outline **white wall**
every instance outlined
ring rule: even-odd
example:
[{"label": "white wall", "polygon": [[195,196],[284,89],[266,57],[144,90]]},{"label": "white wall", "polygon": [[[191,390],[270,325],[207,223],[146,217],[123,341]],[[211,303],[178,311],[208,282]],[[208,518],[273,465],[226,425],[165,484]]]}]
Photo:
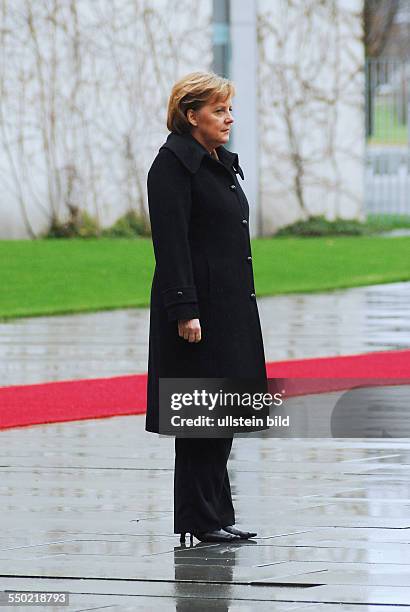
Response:
[{"label": "white wall", "polygon": [[166,106],[171,87],[177,78],[193,70],[210,69],[212,58],[212,0],[152,0],[142,3],[131,0],[112,0],[59,2],[53,14],[53,3],[4,0],[0,7],[0,19],[4,33],[3,59],[0,63],[0,238],[23,238],[46,229],[52,211],[64,218],[67,201],[78,205],[98,218],[104,226],[109,225],[130,207],[146,211],[146,173],[159,147],[166,138]]},{"label": "white wall", "polygon": [[[173,81],[191,70],[209,70],[212,64],[212,0],[151,0],[144,5],[133,0],[101,0],[95,3],[79,0],[58,4],[54,15],[51,3],[4,0],[0,7],[0,20],[4,26],[3,60],[0,65],[0,238],[19,238],[37,234],[46,228],[53,210],[61,219],[67,212],[67,203],[76,204],[98,218],[105,227],[130,208],[146,212],[146,171],[166,135],[166,104]],[[245,174],[244,188],[250,202],[251,234],[272,234],[278,227],[310,214],[324,213],[329,217],[359,217],[362,213],[364,165],[364,55],[361,26],[362,0],[247,0],[231,0],[232,77],[238,90],[234,102],[236,124],[230,149],[238,152]],[[76,15],[69,9],[75,5]]]},{"label": "white wall", "polygon": [[244,172],[245,180],[241,185],[245,192],[249,203],[250,213],[250,236],[258,235],[261,230],[261,224],[259,202],[259,137],[258,114],[258,57],[256,0],[231,0],[230,7],[230,25],[232,54],[231,61],[231,73],[230,78],[234,81],[236,88],[236,95],[233,101],[234,114],[235,120],[232,138],[228,147],[238,152],[240,164]]},{"label": "white wall", "polygon": [[268,235],[282,226],[309,215],[325,214],[327,218],[362,218],[363,205],[365,137],[364,130],[364,50],[362,42],[362,0],[297,0],[291,3],[287,0],[257,0],[259,55],[258,78],[259,85],[260,199],[263,221],[263,233]]}]

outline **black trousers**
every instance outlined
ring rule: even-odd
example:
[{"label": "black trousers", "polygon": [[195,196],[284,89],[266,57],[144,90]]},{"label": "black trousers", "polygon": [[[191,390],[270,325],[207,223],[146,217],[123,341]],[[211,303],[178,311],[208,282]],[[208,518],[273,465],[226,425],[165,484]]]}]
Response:
[{"label": "black trousers", "polygon": [[235,523],[235,517],[227,468],[227,463],[234,438],[181,438],[175,437],[174,501],[174,533],[195,532],[203,532],[220,528]]}]

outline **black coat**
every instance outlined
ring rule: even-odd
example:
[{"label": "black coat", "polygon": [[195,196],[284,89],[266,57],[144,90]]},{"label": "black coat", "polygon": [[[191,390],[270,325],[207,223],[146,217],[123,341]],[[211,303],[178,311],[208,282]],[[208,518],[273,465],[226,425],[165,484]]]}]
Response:
[{"label": "black coat", "polygon": [[[148,203],[156,264],[151,289],[146,429],[158,433],[158,377],[193,378],[266,378],[264,349],[255,291],[249,230],[249,204],[236,176],[244,177],[238,161],[238,155],[221,146],[216,149],[219,160],[214,159],[193,136],[170,133],[165,143],[160,149],[148,173]],[[191,343],[178,335],[178,319],[200,319],[202,340]]]}]

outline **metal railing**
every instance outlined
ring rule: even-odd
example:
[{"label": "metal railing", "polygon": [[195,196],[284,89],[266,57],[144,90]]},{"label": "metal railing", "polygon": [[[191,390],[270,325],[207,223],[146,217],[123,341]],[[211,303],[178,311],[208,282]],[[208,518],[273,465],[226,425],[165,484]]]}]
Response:
[{"label": "metal railing", "polygon": [[409,117],[410,61],[400,59],[379,58],[375,59],[367,59],[365,69],[366,96],[365,113],[366,137],[365,200],[366,212],[376,214],[410,214],[410,138],[409,134],[410,122]]}]

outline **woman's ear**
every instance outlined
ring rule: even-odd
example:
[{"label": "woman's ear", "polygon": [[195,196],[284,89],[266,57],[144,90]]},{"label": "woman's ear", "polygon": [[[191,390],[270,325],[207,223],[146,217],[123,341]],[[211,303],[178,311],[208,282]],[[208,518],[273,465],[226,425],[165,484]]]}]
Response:
[{"label": "woman's ear", "polygon": [[198,123],[197,124],[196,114],[194,110],[192,109],[188,109],[186,115],[188,121],[192,126],[197,127]]}]

